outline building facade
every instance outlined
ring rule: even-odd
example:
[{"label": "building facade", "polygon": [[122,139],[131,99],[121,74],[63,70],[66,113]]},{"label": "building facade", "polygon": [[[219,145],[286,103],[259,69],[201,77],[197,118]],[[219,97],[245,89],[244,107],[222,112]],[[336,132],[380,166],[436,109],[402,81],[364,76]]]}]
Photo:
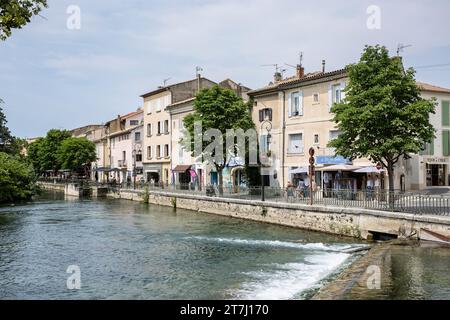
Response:
[{"label": "building facade", "polygon": [[[377,165],[364,158],[351,161],[335,154],[335,150],[327,147],[328,143],[340,133],[332,119],[331,107],[345,98],[345,87],[349,80],[345,69],[328,72],[323,71],[306,74],[301,66],[297,66],[297,75],[287,79],[280,79],[280,75],[275,76],[274,82],[265,87],[248,92],[255,100],[252,112],[252,116],[259,134],[263,151],[269,150],[272,161],[265,176],[266,185],[277,187],[285,187],[289,184],[309,183],[308,171],[309,161],[309,149],[314,148],[316,163],[315,182],[320,188],[357,189],[364,189],[372,180],[378,188],[388,188],[387,177],[383,172],[376,172],[360,174],[353,173],[358,168],[372,168]],[[449,135],[448,104],[450,90],[421,83],[419,83],[423,97],[428,99],[433,97],[437,99],[436,114],[430,114],[430,120],[436,130],[436,138],[433,144],[424,149],[425,155],[412,155],[411,159],[399,161],[395,169],[395,189],[410,190],[419,190],[436,185],[449,185],[448,171],[449,157]],[[270,132],[266,127],[270,121]]]}]

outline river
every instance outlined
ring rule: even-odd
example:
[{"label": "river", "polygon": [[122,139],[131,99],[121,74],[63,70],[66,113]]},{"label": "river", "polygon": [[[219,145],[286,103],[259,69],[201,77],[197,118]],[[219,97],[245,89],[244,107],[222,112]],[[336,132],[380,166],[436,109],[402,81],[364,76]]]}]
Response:
[{"label": "river", "polygon": [[[0,299],[302,299],[310,297],[318,288],[326,283],[351,262],[354,256],[341,251],[347,249],[366,245],[355,240],[278,226],[182,210],[149,205],[125,200],[92,200],[66,199],[59,193],[50,193],[30,203],[0,208]],[[80,271],[81,289],[68,290],[66,282],[70,275],[67,271],[68,266],[78,266]]]}]

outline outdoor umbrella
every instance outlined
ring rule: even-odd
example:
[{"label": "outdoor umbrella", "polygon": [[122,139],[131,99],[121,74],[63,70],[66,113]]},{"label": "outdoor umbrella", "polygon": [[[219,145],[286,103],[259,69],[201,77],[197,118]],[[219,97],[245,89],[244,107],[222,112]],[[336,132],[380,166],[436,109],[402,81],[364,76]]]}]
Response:
[{"label": "outdoor umbrella", "polygon": [[353,172],[358,173],[380,173],[384,171],[383,169],[377,169],[377,168],[373,166],[368,166],[370,167],[364,167],[353,171]]},{"label": "outdoor umbrella", "polygon": [[350,165],[342,164],[336,164],[338,165],[333,165],[317,169],[319,171],[353,171],[360,168],[359,166]]},{"label": "outdoor umbrella", "polygon": [[296,174],[307,173],[309,172],[308,168],[304,167],[298,167],[300,168],[293,169],[288,172],[291,174]]}]

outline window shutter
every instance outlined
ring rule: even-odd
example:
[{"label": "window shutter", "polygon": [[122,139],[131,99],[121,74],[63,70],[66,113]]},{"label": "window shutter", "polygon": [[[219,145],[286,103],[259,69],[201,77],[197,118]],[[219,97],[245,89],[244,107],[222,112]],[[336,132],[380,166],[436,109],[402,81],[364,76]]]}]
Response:
[{"label": "window shutter", "polygon": [[271,108],[267,109],[269,110],[269,121],[272,121],[272,109]]},{"label": "window shutter", "polygon": [[303,93],[301,90],[299,93],[299,115],[303,115]]},{"label": "window shutter", "polygon": [[292,101],[291,96],[292,98],[292,94],[289,94],[288,101],[288,116],[291,117],[292,115],[292,103],[291,103]]},{"label": "window shutter", "polygon": [[449,126],[450,124],[450,117],[449,106],[449,102],[447,101],[442,101],[442,125],[445,126]]},{"label": "window shutter", "polygon": [[449,156],[449,131],[443,131],[443,156]]},{"label": "window shutter", "polygon": [[160,155],[158,155],[162,158],[164,155],[164,145],[160,145]]},{"label": "window shutter", "polygon": [[331,111],[331,108],[333,104],[333,97],[332,86],[330,83],[328,91],[328,110]]},{"label": "window shutter", "polygon": [[430,144],[430,155],[433,156],[434,156],[434,137]]},{"label": "window shutter", "polygon": [[344,91],[346,87],[346,82],[342,82],[340,85],[341,95],[341,100],[344,100],[345,98],[345,93]]},{"label": "window shutter", "polygon": [[263,120],[263,115],[264,109],[260,110],[259,111],[259,121],[262,122]]}]

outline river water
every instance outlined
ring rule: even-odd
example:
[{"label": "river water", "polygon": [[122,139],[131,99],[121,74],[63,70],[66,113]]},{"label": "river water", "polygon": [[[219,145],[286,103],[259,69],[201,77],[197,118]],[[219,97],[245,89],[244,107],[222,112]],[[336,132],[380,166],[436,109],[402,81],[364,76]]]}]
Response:
[{"label": "river water", "polygon": [[[28,204],[0,208],[0,298],[5,299],[279,299],[307,298],[351,262],[353,256],[341,250],[365,245],[351,239],[231,218],[197,213],[178,209],[175,213],[172,208],[153,206],[125,200],[69,200],[57,193],[52,193]],[[69,276],[66,269],[72,264],[80,268],[81,289],[69,290],[66,283]]]}]

